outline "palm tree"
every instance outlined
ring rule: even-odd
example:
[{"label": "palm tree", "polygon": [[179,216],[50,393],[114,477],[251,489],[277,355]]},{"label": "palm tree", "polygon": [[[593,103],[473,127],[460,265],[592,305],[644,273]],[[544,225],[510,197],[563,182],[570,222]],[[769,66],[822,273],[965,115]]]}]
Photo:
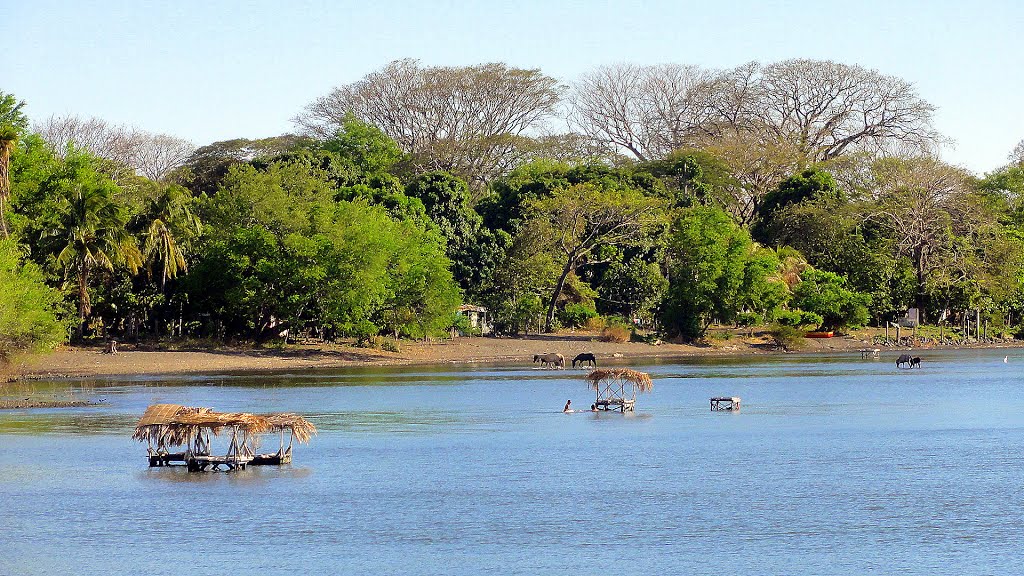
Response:
[{"label": "palm tree", "polygon": [[160,265],[160,291],[164,293],[167,280],[175,278],[179,273],[187,271],[187,265],[184,252],[179,242],[175,229],[190,236],[193,231],[196,235],[201,232],[201,222],[191,211],[189,204],[191,197],[186,189],[173,185],[168,187],[158,200],[154,202],[151,212],[153,218],[145,234],[143,254],[150,277],[152,277],[154,266]]},{"label": "palm tree", "polygon": [[6,211],[10,196],[10,180],[9,176],[10,158],[12,152],[18,139],[18,131],[12,126],[0,125],[0,231],[4,238],[10,237],[6,222]]},{"label": "palm tree", "polygon": [[97,269],[113,270],[116,264],[124,264],[134,275],[143,262],[134,237],[126,229],[128,219],[123,208],[114,197],[117,187],[107,178],[96,172],[92,167],[90,157],[83,155],[70,155],[65,161],[65,169],[51,181],[51,186],[57,194],[56,207],[59,215],[57,227],[47,235],[57,238],[59,251],[55,262],[64,269],[66,279],[73,275],[77,278],[79,323],[77,330],[78,339],[83,336],[86,321],[92,310],[88,290],[90,274]]},{"label": "palm tree", "polygon": [[28,121],[22,110],[25,105],[24,101],[18,101],[13,95],[0,92],[0,233],[6,239],[9,235],[6,220],[6,209],[10,199],[11,189],[9,174],[11,154],[18,140],[21,133],[27,130]]}]

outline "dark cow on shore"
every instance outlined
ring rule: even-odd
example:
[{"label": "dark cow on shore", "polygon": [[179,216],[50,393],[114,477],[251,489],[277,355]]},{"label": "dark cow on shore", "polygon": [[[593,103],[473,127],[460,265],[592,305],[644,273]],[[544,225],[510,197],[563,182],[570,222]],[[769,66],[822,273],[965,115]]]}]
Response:
[{"label": "dark cow on shore", "polygon": [[572,367],[576,368],[578,363],[581,367],[588,363],[595,368],[597,367],[595,354],[589,353],[581,353],[574,358],[572,362]]},{"label": "dark cow on shore", "polygon": [[896,361],[896,367],[900,368],[905,366],[912,369],[913,367],[921,368],[921,357],[913,357],[908,354],[903,354],[898,357]]},{"label": "dark cow on shore", "polygon": [[540,362],[544,368],[564,368],[564,357],[560,354],[546,353],[548,354],[542,354],[534,355],[533,359],[534,363]]}]

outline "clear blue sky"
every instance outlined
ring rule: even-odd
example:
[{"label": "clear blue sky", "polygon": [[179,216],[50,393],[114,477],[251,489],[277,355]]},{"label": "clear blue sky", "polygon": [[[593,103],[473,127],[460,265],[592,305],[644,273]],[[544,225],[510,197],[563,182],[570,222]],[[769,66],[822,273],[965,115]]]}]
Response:
[{"label": "clear blue sky", "polygon": [[598,64],[675,62],[726,68],[751,60],[766,62],[795,57],[822,58],[863,65],[913,81],[921,95],[938,107],[937,126],[957,143],[944,158],[981,173],[1002,165],[1013,146],[1024,137],[1024,9],[1020,0],[930,1],[728,1],[576,2],[555,0],[506,2],[342,2],[320,1],[199,2],[0,0],[0,36],[5,40],[0,62],[0,89],[27,101],[32,119],[71,113],[173,134],[201,144],[236,137],[264,137],[292,130],[291,118],[309,102],[339,84],[351,82],[397,58],[414,57],[429,65],[461,65],[500,60],[519,67],[539,68],[565,82]]}]

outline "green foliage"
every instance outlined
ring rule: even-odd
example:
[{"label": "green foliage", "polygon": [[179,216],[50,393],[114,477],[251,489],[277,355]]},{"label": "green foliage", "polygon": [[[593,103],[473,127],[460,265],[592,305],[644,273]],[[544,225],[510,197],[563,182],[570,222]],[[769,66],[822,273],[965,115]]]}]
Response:
[{"label": "green foliage", "polygon": [[580,303],[568,305],[558,312],[558,318],[562,327],[579,328],[584,327],[590,319],[600,316],[593,307]]},{"label": "green foliage", "polygon": [[758,208],[758,221],[752,228],[752,235],[759,241],[769,244],[772,240],[770,231],[775,215],[781,210],[789,206],[813,200],[821,200],[837,204],[845,203],[845,196],[839,188],[832,175],[826,171],[812,168],[792,176],[781,183],[778,188],[765,195]]},{"label": "green foliage", "polygon": [[778,325],[805,329],[821,326],[824,320],[820,314],[799,310],[787,310],[779,311],[775,316],[775,321]]},{"label": "green foliage", "polygon": [[782,282],[773,278],[778,272],[771,267],[778,261],[756,249],[746,231],[738,227],[723,210],[710,207],[694,207],[683,211],[673,226],[669,242],[670,263],[669,272],[670,286],[662,316],[663,323],[670,334],[677,334],[689,339],[701,338],[713,320],[729,322],[745,307],[754,305],[767,311],[775,308],[785,300],[784,286],[771,286]]},{"label": "green foliage", "polygon": [[321,143],[319,147],[350,160],[364,174],[377,174],[387,172],[405,156],[399,146],[380,129],[358,119],[350,112],[346,112],[334,136]]},{"label": "green foliage", "polygon": [[805,329],[793,326],[776,324],[769,330],[769,334],[777,346],[789,351],[799,350],[806,345],[805,334]]},{"label": "green foliage", "polygon": [[814,313],[821,317],[821,323],[824,328],[837,329],[863,326],[868,320],[868,306],[870,302],[870,296],[847,289],[846,279],[834,273],[810,269],[804,272],[801,282],[794,287],[792,304],[801,310]]},{"label": "green foliage", "polygon": [[668,281],[662,274],[659,266],[652,262],[647,262],[641,258],[635,256],[628,263],[612,262],[603,276],[600,291],[603,309],[632,318],[637,317],[649,318],[653,308],[660,303],[668,289]]},{"label": "green foliage", "polygon": [[42,271],[32,262],[23,262],[18,247],[14,241],[0,239],[0,366],[8,362],[16,355],[28,352],[46,351],[65,341],[68,326],[63,314],[62,296],[58,291],[47,286]]}]

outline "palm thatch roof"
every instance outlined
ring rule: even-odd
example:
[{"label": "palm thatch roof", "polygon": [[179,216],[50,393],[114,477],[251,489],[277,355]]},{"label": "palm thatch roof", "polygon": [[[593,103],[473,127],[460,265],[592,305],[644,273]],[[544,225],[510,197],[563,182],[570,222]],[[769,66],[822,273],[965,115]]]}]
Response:
[{"label": "palm thatch roof", "polygon": [[294,413],[278,413],[276,414],[268,414],[262,415],[268,422],[272,431],[289,430],[295,439],[303,443],[308,443],[312,435],[316,435],[317,431],[314,425],[304,418]]},{"label": "palm thatch roof", "polygon": [[653,383],[649,374],[625,368],[602,368],[591,371],[586,377],[592,389],[599,390],[602,382],[613,380],[624,381],[632,383],[637,390],[643,392],[650,392],[653,388]]},{"label": "palm thatch roof", "polygon": [[163,444],[178,446],[185,444],[188,440],[190,429],[177,423],[177,419],[182,416],[191,414],[208,413],[212,409],[204,407],[192,407],[173,404],[156,404],[149,406],[137,424],[132,439],[142,442],[149,441],[158,445]]},{"label": "palm thatch roof", "polygon": [[230,413],[218,412],[206,407],[191,407],[173,404],[156,404],[149,406],[138,422],[132,436],[134,440],[160,445],[179,446],[187,444],[193,436],[201,430],[207,430],[216,435],[226,428],[233,428],[245,432],[250,436],[278,430],[289,430],[297,440],[306,444],[317,430],[310,422],[298,415],[289,413],[260,415],[248,413]]}]

